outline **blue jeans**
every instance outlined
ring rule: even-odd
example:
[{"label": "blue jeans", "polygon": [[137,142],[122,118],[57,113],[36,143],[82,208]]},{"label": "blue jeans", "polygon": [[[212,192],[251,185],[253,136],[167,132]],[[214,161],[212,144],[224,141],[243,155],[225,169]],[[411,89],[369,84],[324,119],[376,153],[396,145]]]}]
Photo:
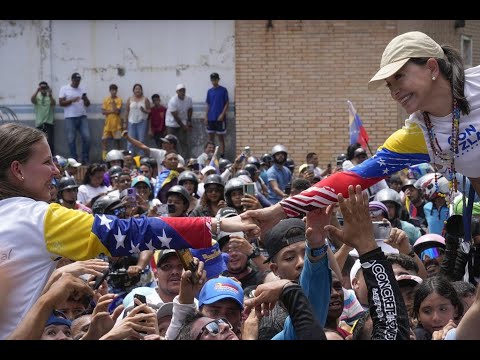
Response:
[{"label": "blue jeans", "polygon": [[[147,130],[147,120],[143,120],[138,123],[128,123],[128,132],[129,136],[140,141],[140,142],[145,143],[146,134]],[[131,154],[137,154],[137,151],[134,150],[134,146],[129,142],[128,141],[127,149],[133,153]],[[144,155],[144,152],[142,150],[138,150],[138,155]]]},{"label": "blue jeans", "polygon": [[88,120],[85,115],[78,117],[65,118],[65,127],[68,146],[69,146],[70,156],[78,161],[76,146],[76,132],[79,131],[82,139],[82,157],[79,161],[83,164],[89,164],[90,134]]}]

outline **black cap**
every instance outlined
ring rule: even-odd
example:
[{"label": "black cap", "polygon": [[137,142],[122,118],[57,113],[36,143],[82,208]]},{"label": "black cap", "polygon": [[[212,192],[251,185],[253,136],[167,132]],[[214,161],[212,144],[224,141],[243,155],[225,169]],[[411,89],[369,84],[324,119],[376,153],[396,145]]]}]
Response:
[{"label": "black cap", "polygon": [[178,139],[175,135],[169,134],[162,138],[161,137],[161,141],[169,143],[172,143],[176,145],[178,143]]},{"label": "black cap", "polygon": [[218,73],[214,72],[215,73],[211,73],[210,78],[211,79],[218,79],[220,78]]},{"label": "black cap", "polygon": [[80,80],[81,79],[81,75],[78,73],[76,72],[71,75],[71,79],[76,79]]},{"label": "black cap", "polygon": [[[264,241],[267,252],[268,250],[269,257],[264,263],[270,262],[275,255],[282,249],[297,242],[301,241],[305,241],[305,225],[304,221],[298,218],[290,218],[282,220],[269,231],[266,235]],[[286,237],[287,233],[292,229],[298,229],[302,232],[299,234]]]}]

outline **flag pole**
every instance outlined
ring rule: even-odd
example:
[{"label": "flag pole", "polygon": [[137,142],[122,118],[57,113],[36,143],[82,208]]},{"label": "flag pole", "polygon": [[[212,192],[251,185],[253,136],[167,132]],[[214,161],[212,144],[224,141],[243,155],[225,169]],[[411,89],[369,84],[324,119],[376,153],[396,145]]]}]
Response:
[{"label": "flag pole", "polygon": [[367,146],[371,156],[372,156],[374,155],[370,146],[368,142],[368,140],[367,142],[364,138],[364,140]]}]

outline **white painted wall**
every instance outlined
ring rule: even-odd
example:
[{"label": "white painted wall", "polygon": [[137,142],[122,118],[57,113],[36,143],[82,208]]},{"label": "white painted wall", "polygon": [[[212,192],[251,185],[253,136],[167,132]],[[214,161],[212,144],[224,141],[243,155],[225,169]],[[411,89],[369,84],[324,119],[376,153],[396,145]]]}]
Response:
[{"label": "white painted wall", "polygon": [[[14,109],[20,110],[27,104],[39,81],[45,80],[52,86],[56,99],[61,86],[68,83],[73,72],[78,72],[83,76],[82,85],[87,87],[90,100],[95,104],[100,104],[103,98],[108,95],[108,86],[112,83],[119,85],[119,95],[123,98],[130,97],[134,83],[141,83],[147,96],[158,93],[165,104],[175,93],[175,85],[181,82],[187,85],[187,93],[199,107],[204,103],[207,89],[211,86],[209,76],[210,72],[219,72],[222,85],[229,90],[230,100],[234,102],[234,20],[215,21],[211,20],[145,20],[118,20],[41,20],[9,21],[1,20],[0,25],[0,76],[2,83],[0,90],[0,105],[14,105]],[[118,75],[123,68],[124,75]]]},{"label": "white painted wall", "polygon": [[[119,95],[125,100],[131,95],[134,83],[142,84],[145,96],[149,98],[155,93],[159,94],[164,106],[174,94],[177,83],[184,83],[194,104],[193,131],[190,137],[191,152],[196,156],[200,154],[207,139],[203,124],[206,93],[211,86],[209,74],[217,71],[221,76],[220,84],[228,88],[231,105],[227,117],[232,120],[227,125],[226,154],[233,160],[235,153],[235,124],[234,120],[235,58],[234,20],[131,20],[19,20],[14,21],[0,20],[0,106],[9,106],[20,119],[33,126],[33,106],[29,101],[41,80],[49,82],[57,102],[60,87],[70,82],[71,73],[78,72],[82,75],[81,85],[86,87],[92,104],[87,111],[92,138],[91,160],[100,159],[100,144],[104,117],[101,113],[101,102],[109,93],[109,85],[114,82],[119,88]],[[68,148],[64,139],[63,108],[57,105],[55,112],[55,147],[58,154],[68,154]],[[0,107],[0,124],[2,121],[2,112]]]}]

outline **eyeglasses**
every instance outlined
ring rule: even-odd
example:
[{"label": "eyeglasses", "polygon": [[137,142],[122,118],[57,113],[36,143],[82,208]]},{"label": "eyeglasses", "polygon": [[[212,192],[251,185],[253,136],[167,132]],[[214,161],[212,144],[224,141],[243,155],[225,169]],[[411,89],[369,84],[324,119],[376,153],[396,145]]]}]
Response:
[{"label": "eyeglasses", "polygon": [[420,255],[420,259],[423,261],[429,260],[437,258],[442,255],[442,249],[440,248],[434,247],[424,250]]},{"label": "eyeglasses", "polygon": [[220,318],[220,319],[213,320],[204,325],[195,339],[195,340],[199,340],[202,335],[203,335],[206,330],[209,334],[213,336],[217,336],[221,331],[221,325],[223,324],[228,326],[231,331],[233,327],[228,320]]}]

